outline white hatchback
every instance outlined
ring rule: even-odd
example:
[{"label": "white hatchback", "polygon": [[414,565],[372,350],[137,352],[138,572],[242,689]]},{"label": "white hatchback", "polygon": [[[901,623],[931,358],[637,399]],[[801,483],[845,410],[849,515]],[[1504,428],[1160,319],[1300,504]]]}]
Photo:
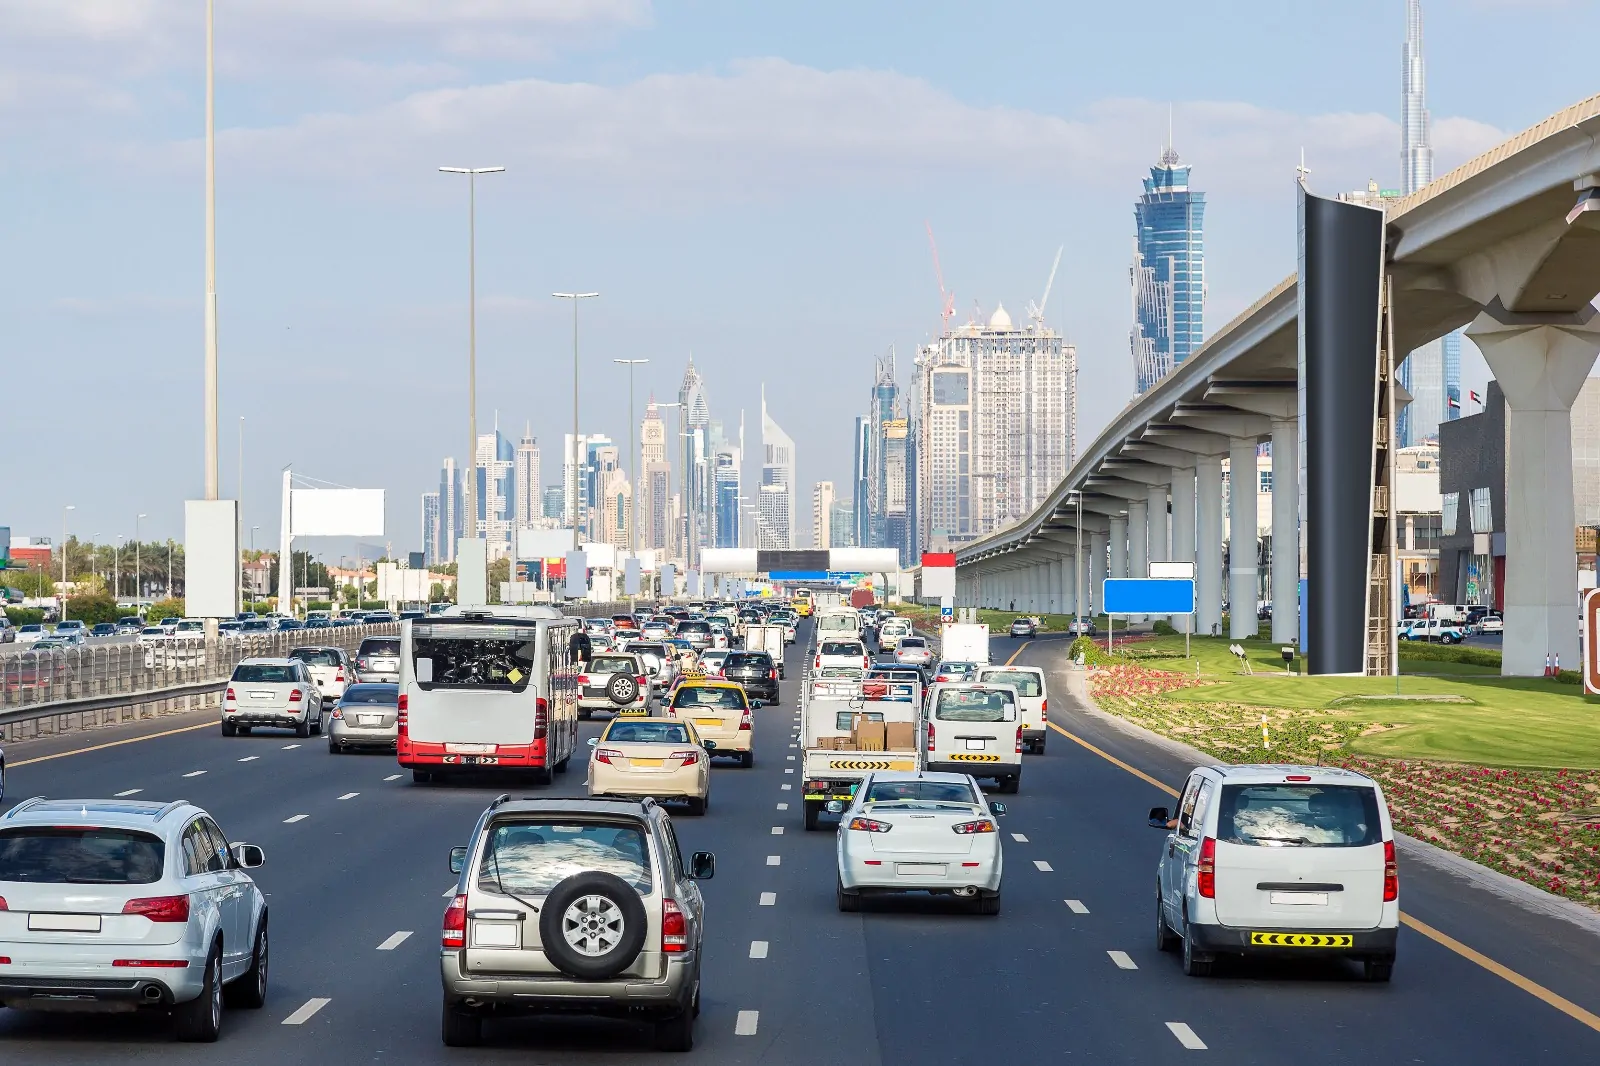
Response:
[{"label": "white hatchback", "polygon": [[1361,961],[1367,981],[1389,981],[1394,964],[1399,920],[1398,879],[1393,829],[1381,787],[1365,775],[1338,768],[1271,765],[1196,767],[1186,783],[1175,818],[1163,806],[1150,810],[1150,825],[1168,832],[1157,869],[1157,948],[1171,951],[1182,938],[1183,970],[1191,976],[1208,976],[1218,955],[1335,956]]},{"label": "white hatchback", "polygon": [[1007,810],[1001,802],[990,803],[969,774],[916,771],[880,771],[866,775],[841,819],[837,842],[837,904],[840,911],[858,911],[862,895],[925,892],[970,900],[978,914],[994,915],[1000,912],[1003,856],[996,820]]}]

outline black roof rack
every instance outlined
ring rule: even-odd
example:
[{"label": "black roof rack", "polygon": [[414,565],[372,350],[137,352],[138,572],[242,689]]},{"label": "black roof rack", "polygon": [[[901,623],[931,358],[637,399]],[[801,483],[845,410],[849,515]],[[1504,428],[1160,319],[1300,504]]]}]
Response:
[{"label": "black roof rack", "polygon": [[488,809],[492,810],[512,800],[509,793],[505,793],[496,797],[490,804]]}]

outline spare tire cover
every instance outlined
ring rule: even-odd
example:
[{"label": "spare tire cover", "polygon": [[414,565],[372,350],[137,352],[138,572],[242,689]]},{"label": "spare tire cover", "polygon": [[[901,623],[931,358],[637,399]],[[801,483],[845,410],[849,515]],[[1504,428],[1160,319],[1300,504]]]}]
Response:
[{"label": "spare tire cover", "polygon": [[562,972],[579,979],[602,980],[616,976],[631,965],[642,950],[646,936],[647,918],[642,900],[634,887],[615,875],[598,871],[585,871],[562,880],[549,893],[539,915],[539,936],[546,957]]},{"label": "spare tire cover", "polygon": [[607,685],[607,696],[615,704],[623,705],[632,703],[637,697],[639,689],[634,677],[627,674],[619,673],[613,675]]}]

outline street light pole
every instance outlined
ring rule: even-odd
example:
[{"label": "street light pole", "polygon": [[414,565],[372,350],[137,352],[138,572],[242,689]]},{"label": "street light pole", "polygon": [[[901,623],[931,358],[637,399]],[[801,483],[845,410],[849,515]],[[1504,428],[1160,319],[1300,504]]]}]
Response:
[{"label": "street light pole", "polygon": [[142,571],[140,567],[142,557],[141,553],[140,522],[147,514],[136,514],[136,531],[135,538],[136,560],[135,573],[136,583],[135,600],[142,598]]},{"label": "street light pole", "polygon": [[554,297],[572,300],[573,316],[573,436],[572,443],[573,485],[571,517],[573,525],[572,549],[575,553],[579,548],[578,480],[580,471],[579,456],[579,356],[578,325],[578,305],[580,300],[600,296],[598,292],[558,292],[550,294]]},{"label": "street light pole", "polygon": [[116,601],[120,596],[120,546],[126,538],[122,535],[118,535],[114,550],[113,573],[113,585],[112,598]]},{"label": "street light pole", "polygon": [[63,534],[61,547],[62,565],[62,588],[60,602],[60,620],[65,620],[67,609],[66,585],[67,581],[67,555],[68,547],[67,538],[68,512],[75,510],[75,505],[65,505],[63,512]]},{"label": "street light pole", "polygon": [[206,0],[205,114],[206,118],[205,149],[205,355],[204,379],[205,433],[204,447],[206,500],[220,499],[218,420],[218,324],[216,284],[215,149],[214,94],[214,0]]},{"label": "street light pole", "polygon": [[477,175],[504,172],[504,166],[475,168],[439,167],[440,172],[467,175],[469,179],[469,356],[468,375],[469,447],[466,454],[463,502],[465,529],[471,538],[476,535],[476,408],[475,229],[475,180]]}]

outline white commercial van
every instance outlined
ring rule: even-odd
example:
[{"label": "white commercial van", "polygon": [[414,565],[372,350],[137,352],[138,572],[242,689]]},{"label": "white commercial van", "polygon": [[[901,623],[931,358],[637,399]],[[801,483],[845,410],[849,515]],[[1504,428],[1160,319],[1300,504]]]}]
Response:
[{"label": "white commercial van", "polygon": [[1048,695],[1043,668],[1028,666],[993,666],[981,668],[975,680],[984,683],[1011,685],[1017,690],[1019,700],[1024,751],[1033,754],[1044,754],[1048,729]]},{"label": "white commercial van", "polygon": [[929,696],[926,729],[926,770],[968,774],[976,778],[994,778],[1001,792],[1017,793],[1022,771],[1023,734],[1017,689],[1009,684],[973,683],[936,683]]},{"label": "white commercial van", "polygon": [[1274,765],[1196,767],[1186,783],[1175,820],[1164,806],[1150,810],[1150,825],[1168,832],[1158,863],[1156,944],[1169,951],[1181,937],[1185,974],[1208,976],[1218,955],[1341,956],[1362,962],[1366,980],[1389,981],[1393,967],[1399,918],[1398,877],[1392,824],[1380,786],[1365,775],[1337,768]]},{"label": "white commercial van", "polygon": [[578,671],[570,656],[570,639],[580,623],[547,606],[498,607],[453,609],[446,616],[409,620],[402,624],[397,756],[401,766],[411,769],[414,781],[426,782],[442,774],[526,768],[541,782],[548,782],[551,773],[565,771],[576,744],[578,713]]},{"label": "white commercial van", "polygon": [[852,608],[842,608],[824,612],[816,615],[816,636],[819,641],[828,638],[863,639],[863,629],[859,612]]}]

